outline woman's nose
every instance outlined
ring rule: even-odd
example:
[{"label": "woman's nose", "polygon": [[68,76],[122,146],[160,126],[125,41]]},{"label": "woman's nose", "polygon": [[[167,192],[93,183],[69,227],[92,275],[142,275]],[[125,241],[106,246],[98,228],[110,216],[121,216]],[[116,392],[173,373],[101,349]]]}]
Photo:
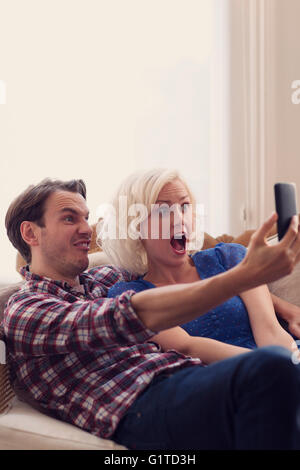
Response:
[{"label": "woman's nose", "polygon": [[180,205],[176,205],[176,207],[173,213],[174,221],[173,219],[173,224],[174,228],[176,228],[181,229],[184,223],[184,214],[182,209]]}]

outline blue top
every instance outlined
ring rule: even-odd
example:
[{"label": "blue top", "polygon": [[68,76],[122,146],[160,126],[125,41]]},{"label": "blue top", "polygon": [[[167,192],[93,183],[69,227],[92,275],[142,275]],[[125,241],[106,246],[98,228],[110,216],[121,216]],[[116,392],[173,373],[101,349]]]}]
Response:
[{"label": "blue top", "polygon": [[[227,343],[252,349],[257,347],[252,332],[247,311],[245,305],[239,296],[235,296],[222,304],[202,315],[198,318],[180,326],[192,336],[198,336],[207,337]],[[220,243],[213,248],[197,252],[192,257],[198,273],[201,279],[208,278],[231,269],[243,259],[246,253],[246,248],[241,245],[232,243],[228,244]],[[108,292],[108,297],[115,297],[127,290],[132,290],[139,292],[156,286],[141,277],[134,281],[116,283]]]}]

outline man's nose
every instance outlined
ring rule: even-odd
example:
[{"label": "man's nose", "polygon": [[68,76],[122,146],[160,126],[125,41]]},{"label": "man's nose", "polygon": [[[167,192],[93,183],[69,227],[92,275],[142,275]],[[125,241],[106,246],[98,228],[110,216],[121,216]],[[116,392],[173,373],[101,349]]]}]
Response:
[{"label": "man's nose", "polygon": [[80,224],[79,228],[79,232],[82,233],[88,234],[90,236],[92,233],[92,228],[89,223],[86,219],[83,219]]}]

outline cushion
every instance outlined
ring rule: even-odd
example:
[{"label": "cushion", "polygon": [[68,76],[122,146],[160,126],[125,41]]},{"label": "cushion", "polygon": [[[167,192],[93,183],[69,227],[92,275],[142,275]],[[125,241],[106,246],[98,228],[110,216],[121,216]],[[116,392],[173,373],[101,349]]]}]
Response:
[{"label": "cushion", "polygon": [[117,444],[110,440],[97,437],[70,424],[45,415],[34,409],[29,405],[15,398],[11,409],[5,414],[0,416],[0,449],[3,450],[126,450],[126,448]]},{"label": "cushion", "polygon": [[94,252],[89,254],[89,268],[92,268],[96,266],[108,265],[111,264],[106,254],[102,251],[103,252],[97,251]]},{"label": "cushion", "polygon": [[0,288],[0,322],[1,322],[3,318],[3,314],[6,302],[12,294],[18,290],[21,285],[22,285],[23,281],[20,281],[20,282],[8,285],[8,286]]}]

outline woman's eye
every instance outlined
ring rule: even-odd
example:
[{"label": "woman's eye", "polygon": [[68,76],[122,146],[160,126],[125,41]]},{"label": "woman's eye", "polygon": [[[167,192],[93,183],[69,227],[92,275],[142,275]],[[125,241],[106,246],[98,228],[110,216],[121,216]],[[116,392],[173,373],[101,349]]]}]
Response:
[{"label": "woman's eye", "polygon": [[182,208],[184,212],[188,212],[191,208],[191,204],[189,203],[184,203],[182,206]]},{"label": "woman's eye", "polygon": [[170,210],[168,206],[161,206],[159,209],[159,214],[164,215],[170,214],[169,213]]}]

